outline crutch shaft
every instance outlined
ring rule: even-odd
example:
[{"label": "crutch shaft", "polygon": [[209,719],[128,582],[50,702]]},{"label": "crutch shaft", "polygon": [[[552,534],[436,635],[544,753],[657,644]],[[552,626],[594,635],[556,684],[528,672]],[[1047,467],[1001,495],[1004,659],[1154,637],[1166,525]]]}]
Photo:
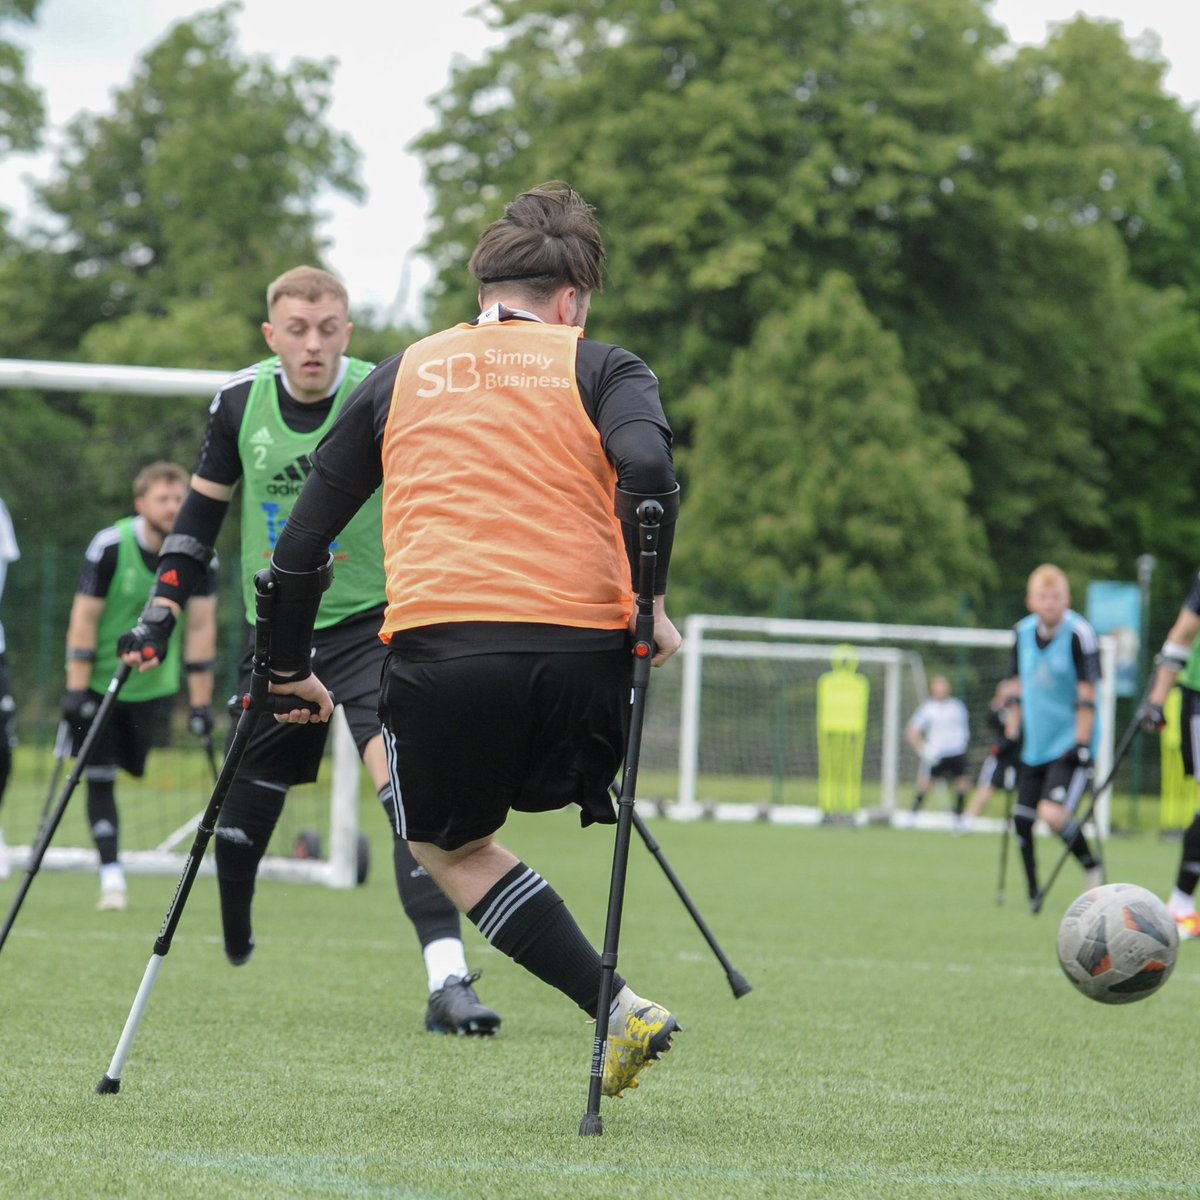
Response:
[{"label": "crutch shaft", "polygon": [[41,831],[31,852],[25,873],[0,932],[0,950],[2,950],[55,832],[60,824],[68,803],[89,762],[92,751],[103,732],[115,704],[117,696],[129,675],[132,668],[122,662],[112,677],[81,746],[72,770],[69,774],[58,802],[48,820],[43,820]]},{"label": "crutch shaft", "polygon": [[599,1136],[604,1130],[599,1110],[608,1037],[608,1025],[616,967],[629,847],[632,827],[646,697],[654,651],[654,589],[658,540],[664,508],[656,501],[647,499],[637,509],[639,542],[638,585],[632,661],[631,708],[620,797],[617,808],[617,826],[596,1015],[596,1023],[586,1112],[580,1124],[579,1136]]},{"label": "crutch shaft", "polygon": [[656,858],[671,884],[724,970],[736,999],[752,991],[752,986],[733,965],[705,921],[663,853],[659,844],[635,809],[632,813],[632,821],[651,854]]}]

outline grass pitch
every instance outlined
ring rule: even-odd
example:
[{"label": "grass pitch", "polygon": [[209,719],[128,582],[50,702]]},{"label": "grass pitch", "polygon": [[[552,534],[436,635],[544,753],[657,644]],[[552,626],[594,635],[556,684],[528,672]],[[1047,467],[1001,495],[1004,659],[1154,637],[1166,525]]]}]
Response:
[{"label": "grass pitch", "polygon": [[[996,904],[999,838],[909,831],[650,821],[664,852],[752,992],[735,1001],[719,964],[635,832],[619,966],[637,990],[673,1008],[684,1027],[670,1055],[646,1074],[638,1092],[602,1103],[603,1138],[577,1136],[587,1097],[591,1028],[569,1002],[494,953],[468,925],[465,934],[481,997],[505,1017],[496,1039],[452,1039],[424,1033],[425,980],[415,939],[397,904],[382,820],[363,816],[375,846],[368,883],[349,893],[264,881],[255,904],[257,956],[246,968],[229,969],[221,951],[215,882],[198,880],[136,1038],[118,1096],[96,1096],[174,890],[174,879],[132,876],[129,912],[95,913],[96,877],[45,871],[36,878],[0,962],[0,1196],[39,1197],[558,1199],[637,1197],[987,1198],[1196,1196],[1200,1167],[1193,1108],[1200,947],[1184,943],[1175,973],[1159,996],[1113,1009],[1084,1000],[1060,973],[1053,946],[1059,916],[1081,888],[1078,867],[1068,862],[1041,916],[1030,917],[1012,851],[1006,904]],[[611,858],[611,830],[588,829],[569,814],[513,818],[504,840],[559,889],[595,941],[601,940]],[[1179,844],[1143,835],[1108,846],[1109,873],[1164,894],[1174,876]],[[1057,860],[1059,842],[1038,841],[1044,872]],[[4,912],[16,891],[17,878],[0,885]]]}]

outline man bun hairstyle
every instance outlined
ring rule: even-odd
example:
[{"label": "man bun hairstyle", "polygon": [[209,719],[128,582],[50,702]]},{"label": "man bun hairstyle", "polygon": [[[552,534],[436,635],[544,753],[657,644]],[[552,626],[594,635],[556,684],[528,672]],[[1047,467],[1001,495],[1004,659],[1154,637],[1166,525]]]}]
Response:
[{"label": "man bun hairstyle", "polygon": [[517,196],[506,206],[504,216],[491,224],[481,236],[468,266],[480,286],[481,300],[495,293],[502,286],[505,293],[517,292],[535,302],[545,301],[559,288],[570,285],[584,293],[601,292],[605,253],[595,210],[566,181],[547,181]]}]

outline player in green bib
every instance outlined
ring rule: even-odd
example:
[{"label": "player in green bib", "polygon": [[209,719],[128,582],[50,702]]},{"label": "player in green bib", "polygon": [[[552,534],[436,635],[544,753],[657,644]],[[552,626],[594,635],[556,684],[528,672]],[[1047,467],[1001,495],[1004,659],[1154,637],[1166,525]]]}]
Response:
[{"label": "player in green bib", "polygon": [[[153,665],[163,658],[174,617],[193,592],[204,556],[215,543],[236,485],[241,484],[241,570],[248,626],[254,617],[253,576],[266,565],[310,470],[309,458],[374,365],[346,356],[351,331],[346,290],[336,278],[312,267],[297,267],[269,286],[263,335],[273,355],[233,376],[217,395],[175,535],[164,548],[151,601],[119,641],[127,662]],[[402,906],[415,927],[425,962],[429,994],[424,1023],[433,1032],[485,1035],[495,1033],[501,1018],[478,1000],[466,962],[458,911],[417,863],[399,831],[378,713],[378,688],[386,648],[378,637],[386,599],[379,494],[332,541],[334,584],[322,595],[313,660],[340,703],[393,830],[394,869]],[[226,957],[236,967],[249,961],[255,948],[250,915],[257,873],[290,786],[316,780],[325,745],[326,724],[288,725],[261,721],[222,806],[214,837]],[[250,631],[248,627],[242,688],[248,687]]]},{"label": "player in green bib", "polygon": [[[136,617],[154,580],[160,549],[173,528],[187,492],[188,474],[181,465],[158,461],[141,470],[134,483],[135,516],[123,518],[95,534],[85,555],[72,605],[67,636],[66,688],[62,717],[71,728],[76,754],[105,689],[120,663],[116,651],[118,637]],[[178,637],[170,641],[162,670],[147,674],[132,673],[122,687],[111,717],[84,770],[89,826],[99,855],[101,892],[98,909],[122,911],[128,902],[126,882],[119,858],[119,822],[115,790],[118,767],[136,778],[143,775],[148,752],[169,720],[171,703],[180,690],[183,659],[186,663],[190,705],[189,729],[204,736],[213,730],[211,710],[216,636],[216,563],[211,560],[188,604],[186,646],[182,656]]]}]

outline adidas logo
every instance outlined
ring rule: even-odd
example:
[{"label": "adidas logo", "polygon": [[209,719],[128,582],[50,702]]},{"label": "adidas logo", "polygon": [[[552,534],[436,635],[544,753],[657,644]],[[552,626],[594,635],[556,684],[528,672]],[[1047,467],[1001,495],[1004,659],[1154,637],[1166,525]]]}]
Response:
[{"label": "adidas logo", "polygon": [[179,587],[180,582],[177,570],[173,568],[163,573],[160,578],[160,582],[171,587]]},{"label": "adidas logo", "polygon": [[267,427],[263,426],[258,429],[255,433],[251,435],[249,441],[251,445],[256,445],[269,446],[275,443]]},{"label": "adidas logo", "polygon": [[273,496],[295,496],[299,494],[312,468],[307,456],[302,456],[277,473],[266,486],[267,494]]}]

